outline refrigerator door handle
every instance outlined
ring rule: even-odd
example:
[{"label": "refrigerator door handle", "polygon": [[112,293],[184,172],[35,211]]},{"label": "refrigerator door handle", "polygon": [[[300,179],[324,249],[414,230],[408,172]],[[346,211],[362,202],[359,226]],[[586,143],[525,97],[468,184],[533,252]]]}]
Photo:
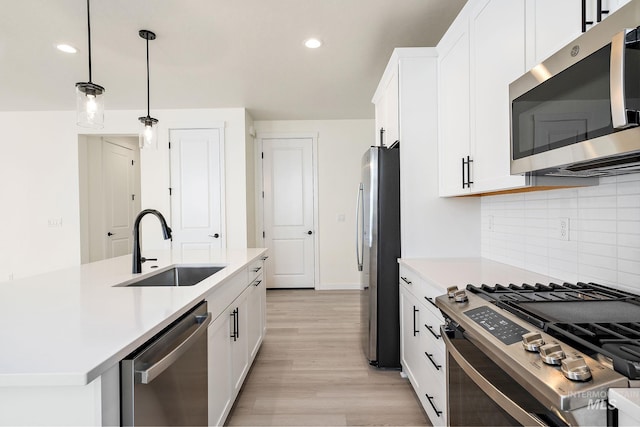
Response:
[{"label": "refrigerator door handle", "polygon": [[[363,260],[361,257],[364,253],[364,235],[361,236],[360,229],[364,226],[363,222],[362,224],[360,223],[361,211],[363,200],[363,185],[361,182],[358,189],[357,199],[356,214],[356,249],[357,265],[358,271],[363,271]],[[361,249],[360,244],[363,244]]]}]

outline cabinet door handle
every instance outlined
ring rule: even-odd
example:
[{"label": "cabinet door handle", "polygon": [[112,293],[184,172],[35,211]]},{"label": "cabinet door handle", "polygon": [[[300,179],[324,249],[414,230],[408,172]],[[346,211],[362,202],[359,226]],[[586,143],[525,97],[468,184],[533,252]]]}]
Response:
[{"label": "cabinet door handle", "polygon": [[442,411],[439,411],[433,402],[434,397],[427,394],[425,394],[430,404],[438,417],[440,417],[442,413]]},{"label": "cabinet door handle", "polygon": [[401,278],[406,284],[410,285],[413,283],[405,277],[401,277]]},{"label": "cabinet door handle", "polygon": [[431,334],[437,339],[440,339],[441,337],[441,335],[437,334],[433,331],[433,327],[426,324],[424,326],[428,329]]},{"label": "cabinet door handle", "polygon": [[413,309],[413,336],[415,337],[418,332],[419,334],[419,330],[416,329],[416,313],[420,312],[419,311],[414,304]]},{"label": "cabinet door handle", "polygon": [[233,318],[233,330],[232,335],[229,336],[235,340],[236,342],[239,337],[239,310],[237,307],[236,310],[235,308],[231,314]]},{"label": "cabinet door handle", "polygon": [[428,297],[425,296],[424,298],[432,305],[437,308],[437,306],[434,302],[432,298]]},{"label": "cabinet door handle", "polygon": [[433,355],[434,354],[429,354],[426,352],[423,353],[428,357],[428,358],[437,370],[441,370],[439,369],[443,366],[437,364],[432,357]]},{"label": "cabinet door handle", "polygon": [[236,337],[234,340],[234,341],[240,338],[240,308],[238,307],[236,307]]}]

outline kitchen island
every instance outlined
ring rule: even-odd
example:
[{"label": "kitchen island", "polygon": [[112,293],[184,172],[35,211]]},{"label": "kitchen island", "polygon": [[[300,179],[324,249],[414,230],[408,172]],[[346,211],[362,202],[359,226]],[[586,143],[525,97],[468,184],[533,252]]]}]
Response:
[{"label": "kitchen island", "polygon": [[[158,259],[144,263],[140,275],[131,274],[131,255],[123,256],[0,284],[0,340],[2,347],[0,354],[0,424],[55,424],[100,425],[119,424],[119,361],[155,335],[200,301],[207,299],[214,319],[245,290],[260,269],[266,249],[240,249],[236,250],[170,251],[146,251],[145,256]],[[135,287],[119,286],[172,265],[216,265],[226,267],[194,286],[176,287]]]}]

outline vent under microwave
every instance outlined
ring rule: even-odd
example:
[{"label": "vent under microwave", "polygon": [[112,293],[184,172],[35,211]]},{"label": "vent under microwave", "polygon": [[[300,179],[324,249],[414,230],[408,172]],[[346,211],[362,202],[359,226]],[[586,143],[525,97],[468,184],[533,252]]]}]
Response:
[{"label": "vent under microwave", "polygon": [[640,173],[640,151],[618,156],[614,156],[576,163],[560,168],[537,171],[537,174],[562,177],[592,177],[609,176],[636,173]]}]

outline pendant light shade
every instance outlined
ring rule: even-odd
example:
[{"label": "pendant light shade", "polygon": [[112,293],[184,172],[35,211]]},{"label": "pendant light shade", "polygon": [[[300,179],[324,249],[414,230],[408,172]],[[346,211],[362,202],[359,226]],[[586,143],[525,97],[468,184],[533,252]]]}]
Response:
[{"label": "pendant light shade", "polygon": [[155,33],[148,30],[139,30],[139,36],[146,40],[146,54],[147,76],[147,116],[139,117],[138,119],[141,123],[141,127],[139,135],[139,144],[141,149],[148,148],[157,148],[157,126],[158,120],[150,116],[149,69],[149,40],[154,40],[156,37]]},{"label": "pendant light shade", "polygon": [[78,126],[100,129],[104,127],[104,98],[105,88],[92,82],[91,44],[90,6],[87,0],[87,15],[88,37],[88,54],[89,82],[76,82],[76,102],[77,122]]}]

